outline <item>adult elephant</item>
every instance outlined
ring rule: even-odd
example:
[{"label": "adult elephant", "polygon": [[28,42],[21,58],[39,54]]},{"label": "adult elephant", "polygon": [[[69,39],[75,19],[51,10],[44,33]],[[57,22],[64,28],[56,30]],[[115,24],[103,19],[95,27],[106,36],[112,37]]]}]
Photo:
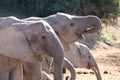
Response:
[{"label": "adult elephant", "polygon": [[[46,37],[44,36],[38,35],[37,37],[36,34],[38,34],[39,34],[39,28],[35,28],[41,24],[29,24],[30,21],[25,20],[22,22],[25,22],[25,25],[18,21],[12,22],[12,20],[10,25],[10,23],[7,25],[8,27],[11,26],[12,23],[19,22],[18,24],[13,26],[22,26],[20,27],[19,27],[23,32],[20,31],[14,27],[9,28],[5,29],[3,26],[7,24],[9,21],[5,23],[5,21],[0,22],[4,24],[4,25],[0,27],[4,28],[4,29],[0,31],[0,38],[1,36],[0,43],[1,47],[0,52],[0,54],[6,56],[16,58],[21,60],[32,61],[32,62],[36,59],[38,59],[38,57],[37,56],[34,60],[34,55],[32,54],[40,52],[41,54],[47,52],[51,53],[51,56],[53,56],[55,60],[55,65],[54,63],[55,69],[55,80],[62,80],[62,71],[63,55],[64,51],[62,46],[63,43],[64,48],[66,51],[69,50],[69,44],[70,44],[78,40],[83,39],[82,34],[92,33],[98,31],[101,27],[101,23],[99,18],[95,16],[85,16],[83,17],[79,16],[75,16],[67,14],[62,13],[59,13],[52,15],[45,18],[41,18],[44,20],[52,27],[57,34],[58,35],[59,39],[55,37],[57,37],[52,34],[52,36],[47,34]],[[27,29],[30,28],[30,30],[32,25],[32,30],[28,31],[28,33],[32,32],[36,33],[33,36],[28,34],[27,33]],[[39,71],[39,66],[41,65],[37,64],[38,66],[34,65],[33,66],[33,68],[34,66],[36,71],[33,72],[37,72],[38,69]],[[25,40],[20,41],[21,36],[23,36]],[[29,56],[26,57],[27,49],[29,52]],[[47,30],[46,31],[45,34],[47,31],[52,33],[51,30],[51,28]],[[43,39],[42,40],[43,42],[40,41],[41,44],[37,44],[39,43],[39,39]],[[48,43],[44,45],[44,44],[41,43],[47,42],[48,40]],[[34,75],[31,70],[30,74]],[[33,80],[37,80],[39,79],[35,77],[35,79]],[[35,23],[39,22],[36,18],[35,20],[38,21]],[[57,54],[56,52],[54,56],[54,54],[55,51],[57,51]],[[23,41],[25,41],[24,43],[20,43]],[[23,56],[18,55],[18,54],[22,54],[22,55]],[[13,44],[16,42],[17,42],[17,44]],[[48,50],[46,49],[50,49],[50,51]],[[30,66],[28,65],[30,68],[31,66],[30,64]],[[32,23],[33,22],[35,21],[31,21]],[[40,32],[43,33],[44,35],[44,32]],[[33,63],[29,63],[31,64],[34,64]],[[26,36],[24,35],[25,33],[26,35]],[[18,47],[19,45],[20,47],[20,48]],[[24,54],[22,53],[26,53],[26,54]],[[56,54],[57,57],[55,57]],[[40,36],[41,36],[41,38],[39,37]],[[56,44],[58,45],[53,45]],[[4,45],[6,46],[1,46]],[[39,72],[38,75],[40,74]],[[39,20],[41,20],[40,18]],[[46,29],[46,27],[44,28]],[[41,29],[40,31],[42,31]],[[60,43],[62,42],[62,44]],[[50,38],[47,38],[48,37]],[[60,41],[61,39],[61,42]],[[51,44],[48,44],[49,43]],[[46,45],[48,46],[45,46]],[[40,47],[41,46],[43,47]],[[30,48],[32,49],[29,49]],[[16,54],[17,53],[17,56]],[[12,55],[13,54],[15,55]]]},{"label": "adult elephant", "polygon": [[97,80],[102,80],[98,65],[97,64],[94,58],[95,57],[93,57],[91,52],[87,46],[79,42],[76,42],[70,45],[70,50],[66,52],[65,53],[65,57],[77,68],[82,68],[91,69],[95,72]]}]

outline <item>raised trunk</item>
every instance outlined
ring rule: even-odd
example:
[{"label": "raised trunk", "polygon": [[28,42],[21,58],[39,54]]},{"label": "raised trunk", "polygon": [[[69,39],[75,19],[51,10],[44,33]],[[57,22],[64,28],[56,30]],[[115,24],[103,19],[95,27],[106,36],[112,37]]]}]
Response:
[{"label": "raised trunk", "polygon": [[84,30],[83,34],[87,34],[96,32],[96,31],[100,30],[101,26],[101,22],[99,18],[95,16],[89,16],[85,19],[87,28],[86,30],[85,28],[85,32]]}]

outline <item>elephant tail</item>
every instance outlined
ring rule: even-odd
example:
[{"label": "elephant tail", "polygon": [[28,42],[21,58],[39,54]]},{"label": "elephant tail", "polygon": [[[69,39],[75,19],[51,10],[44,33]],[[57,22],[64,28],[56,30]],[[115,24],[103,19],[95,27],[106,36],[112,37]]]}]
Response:
[{"label": "elephant tail", "polygon": [[[70,61],[65,58],[64,59],[64,64],[63,68],[66,69],[64,68],[68,68],[71,74],[71,76],[70,80],[71,80],[75,80],[76,78],[76,72],[74,67]],[[68,78],[70,77],[66,77],[66,80],[69,80]]]}]

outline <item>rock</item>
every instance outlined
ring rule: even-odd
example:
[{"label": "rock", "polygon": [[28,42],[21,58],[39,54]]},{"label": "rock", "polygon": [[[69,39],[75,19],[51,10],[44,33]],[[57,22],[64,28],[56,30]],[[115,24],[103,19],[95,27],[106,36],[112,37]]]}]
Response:
[{"label": "rock", "polygon": [[76,73],[78,74],[82,74],[82,72],[80,71],[78,72]]},{"label": "rock", "polygon": [[88,74],[88,72],[83,72],[83,74]]},{"label": "rock", "polygon": [[90,74],[94,74],[94,72],[90,72]]},{"label": "rock", "polygon": [[108,74],[108,71],[104,71],[104,74]]}]

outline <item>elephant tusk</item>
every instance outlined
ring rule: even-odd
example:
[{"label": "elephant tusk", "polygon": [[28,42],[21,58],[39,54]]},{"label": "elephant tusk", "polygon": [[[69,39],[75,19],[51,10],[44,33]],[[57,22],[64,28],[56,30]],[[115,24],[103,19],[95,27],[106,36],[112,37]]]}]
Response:
[{"label": "elephant tusk", "polygon": [[86,34],[90,33],[95,32],[95,27],[93,25],[92,27],[88,28],[85,30],[84,30],[83,34]]},{"label": "elephant tusk", "polygon": [[90,30],[94,28],[94,26],[91,27],[86,29],[86,31]]}]

